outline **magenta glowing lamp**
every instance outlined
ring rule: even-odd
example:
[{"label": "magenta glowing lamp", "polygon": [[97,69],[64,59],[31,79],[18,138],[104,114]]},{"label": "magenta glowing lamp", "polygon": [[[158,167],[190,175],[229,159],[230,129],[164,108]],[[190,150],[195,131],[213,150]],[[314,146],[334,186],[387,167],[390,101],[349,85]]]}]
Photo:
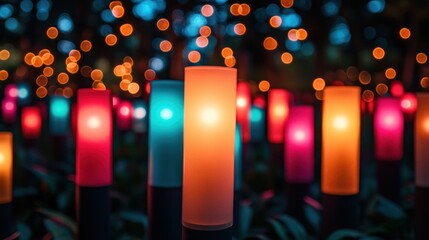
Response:
[{"label": "magenta glowing lamp", "polygon": [[24,107],[22,110],[21,121],[22,133],[24,138],[27,139],[35,139],[39,138],[41,132],[42,120],[41,112],[39,108],[32,106],[27,106],[29,107]]},{"label": "magenta glowing lamp", "polygon": [[284,128],[286,120],[289,114],[289,109],[290,101],[292,96],[287,90],[283,89],[273,89],[268,92],[268,138],[269,142],[274,143],[283,143],[284,139]]},{"label": "magenta glowing lamp", "polygon": [[309,183],[313,180],[314,168],[314,110],[312,106],[295,106],[291,107],[289,116],[285,128],[285,148],[284,153],[285,159],[285,177],[287,182],[300,183]]},{"label": "magenta glowing lamp", "polygon": [[17,109],[16,99],[8,97],[6,97],[6,98],[2,100],[2,104],[1,106],[2,110],[2,114],[3,122],[8,123],[13,123],[16,121],[16,117]]},{"label": "magenta glowing lamp", "polygon": [[403,142],[404,120],[399,99],[387,97],[381,97],[376,100],[374,119],[374,131],[375,151],[375,155],[378,160],[398,161],[402,159],[403,151]]}]

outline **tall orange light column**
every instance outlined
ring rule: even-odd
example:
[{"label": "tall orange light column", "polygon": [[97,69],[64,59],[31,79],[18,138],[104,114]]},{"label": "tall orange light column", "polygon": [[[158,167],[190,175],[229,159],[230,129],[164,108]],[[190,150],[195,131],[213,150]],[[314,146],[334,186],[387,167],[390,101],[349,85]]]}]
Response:
[{"label": "tall orange light column", "polygon": [[5,239],[10,236],[13,232],[12,215],[12,181],[13,159],[13,155],[12,150],[13,146],[12,141],[13,137],[11,132],[0,132],[0,239]]},{"label": "tall orange light column", "polygon": [[414,146],[415,148],[415,182],[416,186],[415,201],[416,202],[415,209],[415,220],[416,240],[424,240],[429,239],[429,228],[426,226],[429,221],[429,163],[429,93],[417,93],[417,110],[415,118],[414,130],[415,138]]},{"label": "tall orange light column", "polygon": [[236,127],[236,97],[237,71],[233,68],[208,66],[185,67],[184,88],[184,158],[182,223],[184,227],[184,239],[232,239],[230,228],[233,222],[234,163],[234,147]]},{"label": "tall orange light column", "polygon": [[359,192],[360,137],[360,88],[349,86],[331,86],[324,89],[323,96],[322,127],[322,168],[321,179],[324,209],[323,214],[323,234],[325,238],[331,233],[337,229],[344,228],[354,228],[357,224],[357,196]]}]

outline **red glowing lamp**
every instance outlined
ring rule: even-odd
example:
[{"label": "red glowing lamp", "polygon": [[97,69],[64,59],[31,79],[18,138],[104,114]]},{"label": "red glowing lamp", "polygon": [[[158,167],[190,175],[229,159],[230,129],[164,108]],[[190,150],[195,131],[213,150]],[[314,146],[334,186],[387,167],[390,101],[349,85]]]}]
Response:
[{"label": "red glowing lamp", "polygon": [[25,107],[22,109],[22,113],[21,124],[23,137],[26,139],[37,139],[40,135],[41,131],[42,119],[41,113],[39,108],[30,106],[32,107]]},{"label": "red glowing lamp", "polygon": [[272,143],[282,143],[284,140],[284,128],[289,112],[289,103],[291,99],[291,94],[287,90],[281,89],[271,89],[268,94],[268,140]]},{"label": "red glowing lamp", "polygon": [[242,142],[246,142],[250,141],[251,136],[250,131],[250,117],[251,97],[250,84],[247,82],[240,82],[237,84],[236,109],[236,120],[240,125],[242,130],[241,132]]},{"label": "red glowing lamp", "polygon": [[109,90],[79,89],[77,96],[77,130],[76,161],[76,181],[77,185],[90,187],[105,186],[110,185],[112,181],[112,102]]}]

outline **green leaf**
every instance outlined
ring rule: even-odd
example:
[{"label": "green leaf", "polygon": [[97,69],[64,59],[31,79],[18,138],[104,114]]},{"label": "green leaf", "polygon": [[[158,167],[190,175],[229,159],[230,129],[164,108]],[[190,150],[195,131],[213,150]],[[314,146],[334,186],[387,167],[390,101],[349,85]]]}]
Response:
[{"label": "green leaf", "polygon": [[315,230],[318,231],[320,230],[321,220],[321,214],[312,207],[308,205],[305,205],[304,208],[305,214],[308,221]]},{"label": "green leaf", "polygon": [[288,215],[281,215],[277,217],[286,227],[287,229],[292,235],[295,240],[303,240],[308,239],[308,237],[305,229],[302,224],[292,217]]},{"label": "green leaf", "polygon": [[77,230],[76,223],[72,219],[61,213],[51,210],[39,208],[40,209],[36,209],[36,211],[41,213],[45,215],[49,218],[58,223],[68,228],[73,234],[77,235]]},{"label": "green leaf", "polygon": [[17,230],[19,233],[19,239],[23,240],[27,240],[31,239],[31,234],[32,232],[29,226],[22,222],[17,222]]},{"label": "green leaf", "polygon": [[399,219],[407,217],[405,213],[402,209],[402,208],[395,203],[386,198],[382,196],[377,196],[377,212],[383,216],[388,217],[386,218]]},{"label": "green leaf", "polygon": [[274,219],[268,219],[268,222],[273,229],[275,233],[278,238],[278,239],[283,240],[288,240],[287,234],[285,229],[280,222]]},{"label": "green leaf", "polygon": [[358,231],[350,229],[339,229],[331,234],[328,238],[328,240],[339,240],[347,238],[360,238],[365,236],[364,234]]},{"label": "green leaf", "polygon": [[73,238],[70,232],[68,229],[53,221],[48,219],[44,219],[44,221],[43,221],[46,228],[52,235],[54,239],[69,240],[73,240]]}]

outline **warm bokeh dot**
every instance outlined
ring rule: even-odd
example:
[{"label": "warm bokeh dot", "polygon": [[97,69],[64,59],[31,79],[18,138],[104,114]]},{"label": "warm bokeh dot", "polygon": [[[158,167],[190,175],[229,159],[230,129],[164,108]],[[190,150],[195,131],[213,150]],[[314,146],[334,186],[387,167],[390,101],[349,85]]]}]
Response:
[{"label": "warm bokeh dot", "polygon": [[229,56],[224,59],[224,64],[228,67],[234,67],[236,63],[236,60],[234,56]]},{"label": "warm bokeh dot", "polygon": [[139,92],[140,88],[140,86],[135,82],[133,82],[129,84],[128,87],[128,92],[132,94],[135,94]]},{"label": "warm bokeh dot", "polygon": [[428,88],[429,86],[429,77],[423,77],[422,79],[421,77],[420,84],[422,88]]},{"label": "warm bokeh dot", "polygon": [[159,46],[161,51],[164,52],[168,52],[172,49],[172,45],[170,41],[166,40],[164,40],[160,42],[160,46]]},{"label": "warm bokeh dot", "polygon": [[359,80],[361,84],[366,85],[370,83],[372,78],[370,73],[366,71],[361,71],[359,74]]},{"label": "warm bokeh dot", "polygon": [[43,60],[40,56],[36,55],[38,56],[34,56],[31,61],[31,63],[34,67],[38,68],[42,66],[43,64]]},{"label": "warm bokeh dot", "polygon": [[46,86],[48,82],[48,78],[44,75],[39,75],[36,79],[36,84],[39,86]]},{"label": "warm bokeh dot", "polygon": [[9,73],[5,70],[0,70],[0,81],[3,81],[7,79],[9,75]]},{"label": "warm bokeh dot", "polygon": [[289,64],[292,63],[293,59],[293,58],[292,54],[288,52],[283,52],[285,53],[282,53],[281,57],[281,61],[285,64]]},{"label": "warm bokeh dot", "polygon": [[120,26],[120,31],[123,36],[130,36],[133,32],[133,26],[130,24],[127,23]]},{"label": "warm bokeh dot", "polygon": [[111,10],[116,6],[122,6],[122,5],[121,1],[113,1],[109,3],[109,9]]},{"label": "warm bokeh dot", "polygon": [[92,43],[88,40],[83,40],[80,44],[80,49],[84,52],[89,52],[92,48]]},{"label": "warm bokeh dot", "polygon": [[294,29],[291,29],[289,30],[287,35],[289,40],[292,41],[297,41],[298,39],[297,34],[298,30]]},{"label": "warm bokeh dot", "polygon": [[58,83],[63,84],[64,84],[68,83],[69,79],[69,77],[66,73],[62,72],[63,73],[59,73],[57,77],[57,79]]},{"label": "warm bokeh dot", "polygon": [[156,72],[152,69],[148,69],[144,72],[144,76],[146,80],[151,81],[149,80],[154,80],[156,76]]},{"label": "warm bokeh dot", "polygon": [[31,52],[29,52],[24,56],[24,60],[27,65],[32,65],[32,60],[35,56],[35,54]]},{"label": "warm bokeh dot", "polygon": [[122,80],[126,80],[132,82],[133,80],[133,76],[129,74],[126,74],[122,76],[121,79]]},{"label": "warm bokeh dot", "polygon": [[6,49],[4,49],[0,51],[0,60],[5,60],[9,59],[10,55],[10,52]]},{"label": "warm bokeh dot", "polygon": [[266,50],[273,50],[277,48],[277,42],[274,38],[270,37],[268,37],[264,39],[263,45]]},{"label": "warm bokeh dot", "polygon": [[299,40],[303,41],[307,39],[308,34],[306,30],[304,29],[298,29],[296,33],[296,38]]},{"label": "warm bokeh dot", "polygon": [[158,20],[157,23],[157,28],[162,31],[164,31],[168,29],[170,24],[168,20],[164,18],[162,18]]},{"label": "warm bokeh dot", "polygon": [[79,70],[79,65],[77,63],[73,62],[68,64],[67,64],[66,68],[68,72],[74,74],[78,72]]},{"label": "warm bokeh dot", "polygon": [[81,57],[81,54],[78,50],[74,49],[69,52],[69,57],[73,57],[73,62],[75,62],[79,61]]},{"label": "warm bokeh dot", "polygon": [[36,92],[36,96],[40,98],[42,98],[46,97],[48,92],[46,88],[42,86],[41,86],[37,88]]},{"label": "warm bokeh dot", "polygon": [[323,100],[323,91],[316,91],[315,94],[315,98],[320,101]]},{"label": "warm bokeh dot", "polygon": [[121,90],[126,91],[128,91],[128,86],[129,86],[131,82],[128,80],[121,80],[120,84],[119,85]]},{"label": "warm bokeh dot", "polygon": [[90,75],[92,79],[92,80],[97,81],[101,81],[103,78],[103,72],[99,69],[94,69],[93,71],[92,69],[91,75]]},{"label": "warm bokeh dot", "polygon": [[128,56],[126,56],[123,58],[123,62],[125,63],[129,63],[131,66],[134,65],[134,59],[133,61],[132,57]]},{"label": "warm bokeh dot", "polygon": [[201,9],[201,14],[205,17],[209,17],[213,15],[214,11],[214,10],[213,6],[209,4],[206,4],[202,6]]},{"label": "warm bokeh dot", "polygon": [[124,6],[118,5],[115,6],[111,9],[112,13],[112,14],[115,18],[119,18],[123,17],[123,16],[125,12],[125,11],[123,7]]},{"label": "warm bokeh dot", "polygon": [[197,51],[193,50],[194,51],[190,51],[188,54],[188,59],[191,63],[195,63],[199,62],[201,58],[201,54]]},{"label": "warm bokeh dot", "polygon": [[322,78],[316,78],[315,80],[314,78],[312,85],[314,90],[315,89],[316,91],[320,91],[324,89],[326,84],[324,79]]},{"label": "warm bokeh dot", "polygon": [[294,0],[281,0],[281,3],[282,7],[287,8],[291,8],[293,6],[294,2]]},{"label": "warm bokeh dot", "polygon": [[261,92],[267,92],[270,88],[270,84],[267,80],[263,80],[259,82],[258,87]]},{"label": "warm bokeh dot", "polygon": [[72,97],[74,93],[72,88],[70,87],[65,87],[63,90],[63,96],[66,98],[70,98]]},{"label": "warm bokeh dot", "polygon": [[373,49],[372,53],[374,58],[378,60],[383,59],[385,55],[385,53],[384,49],[380,47],[377,47]]},{"label": "warm bokeh dot", "polygon": [[55,59],[53,54],[49,53],[45,54],[44,54],[42,58],[43,64],[48,65],[46,66],[52,65]]},{"label": "warm bokeh dot", "polygon": [[379,83],[378,85],[377,83],[376,90],[377,94],[381,96],[385,95],[388,91],[388,87],[387,85],[383,83]]},{"label": "warm bokeh dot", "polygon": [[80,71],[81,75],[84,77],[90,77],[92,70],[93,69],[89,66],[86,66],[86,65],[82,67]]},{"label": "warm bokeh dot", "polygon": [[199,34],[202,36],[207,37],[211,35],[211,28],[208,26],[202,26],[199,30]]},{"label": "warm bokeh dot", "polygon": [[126,74],[126,70],[124,66],[122,65],[119,65],[115,66],[115,67],[113,71],[115,76],[120,77],[121,77]]},{"label": "warm bokeh dot", "polygon": [[236,3],[235,3],[231,5],[230,8],[230,13],[235,16],[238,16],[239,14],[238,9],[240,6],[240,4]]},{"label": "warm bokeh dot", "polygon": [[405,28],[401,28],[399,32],[400,37],[403,39],[408,39],[411,35],[411,31],[407,28],[403,27]]},{"label": "warm bokeh dot", "polygon": [[276,28],[280,27],[282,23],[282,18],[279,16],[272,16],[269,21],[271,27]]},{"label": "warm bokeh dot", "polygon": [[247,16],[250,12],[251,9],[249,5],[245,3],[241,4],[238,7],[238,14],[243,16]]},{"label": "warm bokeh dot", "polygon": [[117,43],[117,39],[116,35],[112,34],[108,34],[105,38],[105,41],[108,46],[113,46]]},{"label": "warm bokeh dot", "polygon": [[207,46],[209,43],[208,38],[206,37],[201,36],[197,38],[196,41],[196,45],[201,48],[203,48],[207,47]]},{"label": "warm bokeh dot", "polygon": [[374,99],[374,95],[373,91],[369,90],[364,90],[362,94],[362,99],[366,102],[372,102]]},{"label": "warm bokeh dot", "polygon": [[56,39],[58,36],[58,29],[55,27],[49,27],[46,32],[47,37],[50,39]]},{"label": "warm bokeh dot", "polygon": [[241,23],[237,23],[234,27],[234,32],[235,34],[240,36],[245,34],[246,32],[246,27],[245,25]]},{"label": "warm bokeh dot", "polygon": [[426,54],[421,52],[416,55],[416,60],[419,64],[423,64],[426,63],[428,58]]},{"label": "warm bokeh dot", "polygon": [[387,79],[394,79],[396,76],[396,70],[392,68],[388,68],[387,70],[386,68],[385,75]]},{"label": "warm bokeh dot", "polygon": [[45,67],[43,70],[43,75],[47,77],[51,77],[54,73],[54,71],[52,67]]},{"label": "warm bokeh dot", "polygon": [[222,57],[226,58],[233,55],[233,51],[232,49],[228,47],[224,47],[221,51],[221,53]]}]

